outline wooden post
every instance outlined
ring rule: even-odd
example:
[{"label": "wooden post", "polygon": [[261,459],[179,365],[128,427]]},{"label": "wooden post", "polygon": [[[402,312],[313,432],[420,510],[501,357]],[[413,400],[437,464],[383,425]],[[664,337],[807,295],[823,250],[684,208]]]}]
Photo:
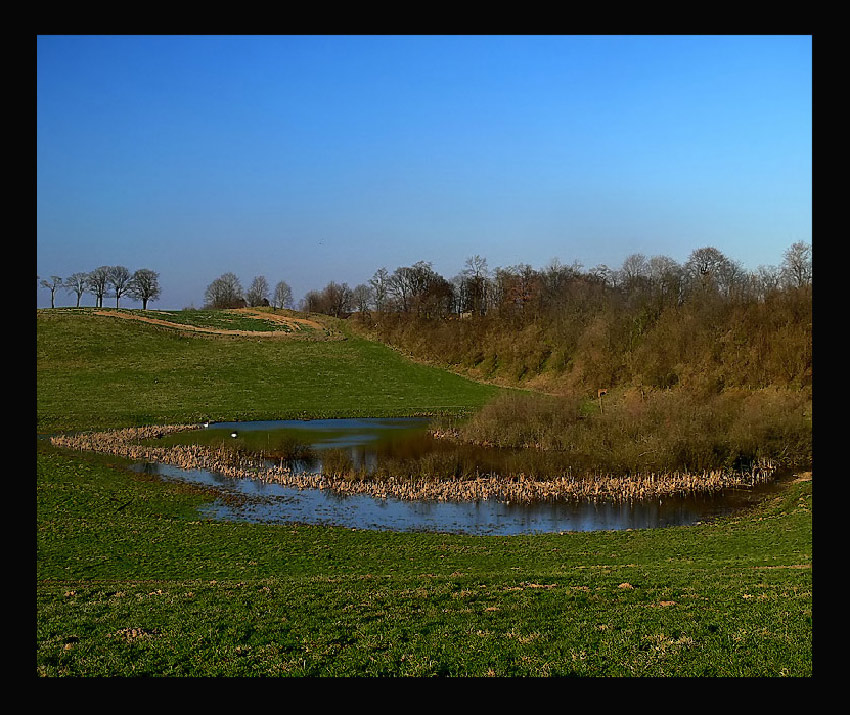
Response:
[{"label": "wooden post", "polygon": [[600,388],[602,389],[598,389],[597,393],[599,404],[601,414],[603,411],[602,406],[602,402],[601,398],[602,396],[607,394],[608,392],[608,388]]}]

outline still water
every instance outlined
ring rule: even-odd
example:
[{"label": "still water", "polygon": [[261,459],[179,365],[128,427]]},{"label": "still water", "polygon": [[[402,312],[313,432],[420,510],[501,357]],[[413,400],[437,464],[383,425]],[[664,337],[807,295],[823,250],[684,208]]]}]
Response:
[{"label": "still water", "polygon": [[[458,503],[383,499],[365,495],[338,495],[325,490],[297,489],[250,479],[232,479],[213,472],[181,469],[170,465],[148,463],[137,468],[163,477],[206,485],[244,498],[218,500],[205,509],[205,518],[262,523],[298,523],[364,529],[500,535],[580,531],[639,529],[692,524],[719,516],[725,516],[750,505],[777,489],[777,482],[746,490],[732,489],[710,495],[678,497],[623,503],[608,501],[552,502],[533,504],[508,504],[491,500]],[[427,418],[352,419],[215,423],[202,433],[205,441],[245,439],[246,443],[275,445],[287,440],[310,446],[306,457],[289,462],[294,470],[313,471],[321,468],[322,452],[345,450],[354,464],[376,465],[383,455],[404,450],[417,454],[430,443],[426,434]],[[192,432],[182,434],[178,439],[192,439]]]}]

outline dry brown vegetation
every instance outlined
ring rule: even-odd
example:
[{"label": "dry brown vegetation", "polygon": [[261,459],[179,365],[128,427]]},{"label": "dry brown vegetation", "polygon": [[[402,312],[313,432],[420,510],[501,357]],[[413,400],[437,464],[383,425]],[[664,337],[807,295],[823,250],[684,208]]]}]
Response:
[{"label": "dry brown vegetation", "polygon": [[515,393],[500,396],[468,420],[454,424],[444,420],[444,435],[458,441],[517,448],[569,453],[572,464],[586,472],[625,474],[697,472],[712,470],[747,471],[760,465],[802,466],[812,462],[811,401],[803,392],[779,388],[760,390],[729,389],[717,394],[686,390],[653,390],[630,388],[603,396],[604,409],[579,397],[562,397]]},{"label": "dry brown vegetation", "polygon": [[325,489],[341,494],[366,494],[379,498],[444,501],[471,501],[492,499],[511,503],[596,498],[626,500],[719,490],[730,487],[751,486],[772,479],[774,469],[767,464],[744,473],[705,470],[700,473],[680,473],[628,475],[556,475],[538,478],[521,475],[475,474],[448,475],[444,464],[425,460],[405,461],[381,469],[378,473],[367,475],[345,463],[327,460],[322,473],[295,473],[282,463],[271,462],[256,454],[250,454],[223,446],[213,447],[194,445],[157,446],[148,443],[169,433],[197,428],[191,425],[175,425],[58,436],[51,437],[52,444],[71,449],[114,454],[130,459],[169,464],[185,469],[209,470],[228,477],[257,479],[299,489]]},{"label": "dry brown vegetation", "polygon": [[467,423],[446,428],[447,434],[466,442],[567,451],[599,472],[627,473],[744,469],[763,460],[800,465],[811,462],[812,376],[812,295],[810,246],[799,242],[787,250],[781,267],[749,274],[714,248],[698,249],[683,266],[663,257],[629,256],[619,272],[554,264],[539,272],[526,265],[497,270],[488,276],[467,273],[454,282],[460,288],[452,303],[434,301],[445,292],[429,292],[428,285],[446,286],[434,277],[429,284],[429,266],[418,264],[422,291],[402,304],[388,299],[383,310],[356,313],[351,320],[358,330],[394,346],[409,356],[486,382],[528,389],[538,394],[502,397]]}]

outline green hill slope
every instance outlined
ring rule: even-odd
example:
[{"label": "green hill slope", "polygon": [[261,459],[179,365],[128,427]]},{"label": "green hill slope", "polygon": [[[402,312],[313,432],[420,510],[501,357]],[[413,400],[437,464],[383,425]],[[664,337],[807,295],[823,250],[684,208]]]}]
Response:
[{"label": "green hill slope", "polygon": [[478,408],[498,392],[497,388],[484,386],[438,369],[412,363],[388,347],[350,335],[339,341],[289,341],[229,337],[189,336],[170,329],[83,312],[37,311],[37,422],[39,431],[215,420],[235,420],[310,417],[406,415],[420,413],[459,413]]}]

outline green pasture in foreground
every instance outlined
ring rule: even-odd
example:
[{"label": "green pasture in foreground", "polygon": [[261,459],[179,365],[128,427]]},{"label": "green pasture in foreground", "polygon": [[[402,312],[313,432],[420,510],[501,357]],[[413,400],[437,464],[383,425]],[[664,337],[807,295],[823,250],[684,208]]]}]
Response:
[{"label": "green pasture in foreground", "polygon": [[780,498],[747,517],[698,526],[632,531],[501,537],[395,533],[312,526],[223,523],[199,519],[195,507],[214,497],[196,488],[130,472],[105,458],[62,453],[42,443],[37,450],[37,673],[46,676],[168,675],[201,676],[257,675],[658,676],[809,676],[812,672],[811,481],[795,484]]},{"label": "green pasture in foreground", "polygon": [[495,395],[498,388],[481,385],[439,369],[411,363],[390,348],[349,335],[345,340],[324,341],[194,336],[184,336],[175,330],[153,327],[140,322],[76,312],[43,310],[37,312],[37,414],[39,431],[116,427],[211,420],[233,420],[349,416],[397,416],[421,413],[458,413],[478,408]]}]

